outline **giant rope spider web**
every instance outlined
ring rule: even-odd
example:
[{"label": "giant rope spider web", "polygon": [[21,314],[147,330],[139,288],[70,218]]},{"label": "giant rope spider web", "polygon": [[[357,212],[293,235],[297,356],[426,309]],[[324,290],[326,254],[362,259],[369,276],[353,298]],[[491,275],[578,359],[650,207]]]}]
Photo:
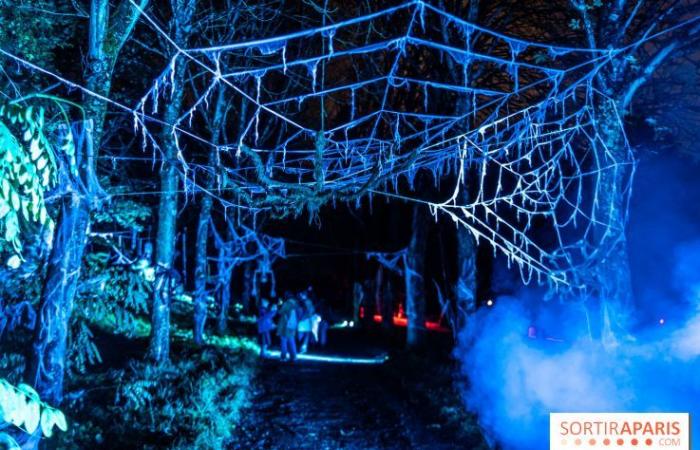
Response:
[{"label": "giant rope spider web", "polygon": [[[241,132],[232,142],[216,145],[218,156],[216,196],[232,190],[240,203],[257,208],[293,209],[317,207],[325,202],[380,195],[397,197],[426,203],[435,214],[445,214],[518,265],[525,282],[534,277],[569,286],[575,283],[572,274],[612,232],[595,239],[593,227],[614,228],[600,212],[600,180],[603,175],[622,177],[628,190],[634,161],[626,141],[624,152],[610,150],[601,136],[595,117],[595,106],[611,101],[593,87],[593,76],[622,51],[553,46],[510,37],[473,24],[422,1],[414,1],[359,17],[279,36],[198,48],[175,47],[175,56],[134,110],[134,123],[147,137],[147,115],[157,113],[159,98],[168,96],[176,59],[182,59],[203,88],[192,94],[183,114],[171,128],[179,143],[198,134],[192,122],[198,114],[206,114],[215,87],[222,86],[233,96],[241,96],[246,107]],[[436,179],[451,175],[455,182],[454,195],[440,203],[404,196],[397,191],[401,178],[411,184],[418,171],[431,171]],[[478,185],[472,198],[460,196],[468,181]],[[144,10],[143,17],[156,31],[168,36]],[[186,152],[179,146],[179,158],[188,174]],[[489,43],[490,52],[479,50]]]},{"label": "giant rope spider web", "polygon": [[[435,215],[444,213],[519,267],[524,281],[545,280],[559,287],[586,288],[580,272],[585,272],[621,234],[635,161],[617,116],[614,124],[623,138],[620,148],[611,148],[603,133],[595,113],[602,108],[617,114],[613,101],[596,89],[593,80],[600,71],[638,43],[619,49],[577,48],[545,44],[508,36],[466,21],[421,0],[415,0],[354,18],[322,24],[284,35],[204,47],[180,48],[147,11],[141,10],[141,19],[173,49],[174,57],[135,107],[127,107],[1,49],[2,55],[133,114],[134,129],[143,135],[143,148],[152,145],[155,159],[159,144],[151,128],[163,127],[176,138],[178,164],[188,193],[204,191],[229,206],[289,213],[307,208],[312,211],[329,201],[355,201],[375,195],[425,203]],[[235,138],[223,143],[211,143],[193,120],[208,114],[211,97],[220,85],[243,106],[235,119],[243,124]],[[158,105],[171,94],[176,61],[183,61],[192,80],[185,110],[174,124],[158,119]],[[408,195],[399,187],[404,180],[411,186],[418,172],[431,172],[435,180],[453,180],[454,194],[438,202]],[[188,141],[216,149],[216,167],[189,161]],[[197,171],[215,173],[217,183],[211,192],[197,182]],[[622,192],[602,195],[612,177]],[[465,196],[469,183],[476,185],[475,193]]]}]

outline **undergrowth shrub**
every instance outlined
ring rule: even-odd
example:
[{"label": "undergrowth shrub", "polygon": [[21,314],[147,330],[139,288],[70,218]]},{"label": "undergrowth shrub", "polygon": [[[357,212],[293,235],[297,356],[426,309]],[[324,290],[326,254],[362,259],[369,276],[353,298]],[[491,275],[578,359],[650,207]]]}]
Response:
[{"label": "undergrowth shrub", "polygon": [[241,409],[248,404],[251,381],[255,370],[255,355],[250,351],[226,352],[211,347],[196,351],[188,351],[169,364],[158,367],[144,361],[132,361],[125,370],[110,370],[101,381],[104,386],[112,386],[112,401],[106,400],[103,392],[85,396],[73,407],[82,411],[73,428],[66,435],[60,448],[124,448],[192,450],[222,449],[233,434],[240,417]]}]

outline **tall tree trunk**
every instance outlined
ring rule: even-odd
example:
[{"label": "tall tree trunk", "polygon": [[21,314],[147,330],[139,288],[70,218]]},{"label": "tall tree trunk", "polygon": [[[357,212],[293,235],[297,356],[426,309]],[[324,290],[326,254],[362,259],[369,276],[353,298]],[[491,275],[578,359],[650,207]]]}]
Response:
[{"label": "tall tree trunk", "polygon": [[415,204],[413,209],[412,230],[412,235],[405,260],[406,311],[407,319],[407,347],[415,347],[421,345],[424,339],[425,329],[425,297],[424,278],[425,258],[428,228],[428,219],[422,205]]},{"label": "tall tree trunk", "polygon": [[[462,330],[466,325],[470,316],[475,312],[476,308],[477,271],[476,262],[477,246],[474,237],[467,227],[461,226],[456,227],[457,241],[457,278],[454,292],[456,304],[456,322],[457,330]],[[470,200],[469,189],[469,180],[461,188],[458,198],[458,204],[463,205],[468,204]]]},{"label": "tall tree trunk", "polygon": [[241,296],[240,298],[243,311],[249,311],[251,300],[255,294],[255,289],[254,262],[246,262],[243,266],[243,282]]},{"label": "tall tree trunk", "polygon": [[[108,0],[93,0],[90,5],[88,53],[85,69],[85,85],[90,94],[85,94],[83,99],[85,120],[80,129],[74,128],[78,178],[72,177],[66,163],[62,165],[63,176],[67,177],[64,184],[73,188],[61,200],[61,209],[56,225],[53,244],[47,263],[46,275],[39,306],[40,313],[28,369],[28,377],[42,398],[53,405],[59,405],[63,395],[63,383],[68,331],[73,304],[79,281],[82,258],[87,240],[91,202],[97,199],[95,165],[102,140],[107,107],[104,101],[97,98],[93,94],[108,97],[111,89],[111,76],[114,64],[124,43],[129,36],[140,13],[129,1],[122,1],[111,18],[114,27],[109,28],[110,16]],[[139,5],[144,8],[148,0],[140,0]]]},{"label": "tall tree trunk", "polygon": [[394,303],[394,299],[395,299],[391,274],[388,270],[385,274],[382,285],[381,306],[380,312],[382,319],[382,326],[386,329],[390,329],[393,325]]},{"label": "tall tree trunk", "polygon": [[[178,203],[178,192],[179,178],[177,168],[177,158],[178,150],[173,128],[166,126],[162,133],[162,150],[164,159],[160,174],[160,185],[161,195],[159,204],[157,237],[155,249],[156,255],[156,270],[157,276],[154,290],[151,317],[151,334],[148,354],[150,359],[159,363],[167,361],[169,357],[170,308],[172,292],[172,276],[176,239],[176,219]],[[171,94],[165,109],[164,120],[167,124],[174,125],[181,112],[186,65],[186,58],[178,54],[173,67]],[[194,10],[194,0],[172,0],[173,9],[174,39],[176,44],[181,47],[186,47],[189,33],[191,32],[191,21]]]},{"label": "tall tree trunk", "polygon": [[[207,252],[210,219],[213,200],[210,193],[214,186],[215,174],[205,174],[204,188],[207,192],[202,193],[201,207],[197,225],[195,259],[195,269],[194,328],[193,332],[195,344],[200,345],[203,341],[207,315],[207,304],[206,283],[208,275]],[[221,85],[218,89],[218,95],[213,119],[211,123],[212,142],[217,145],[220,139],[222,123],[224,119],[225,105],[225,89]],[[208,163],[209,167],[213,168],[217,167],[217,148],[213,147],[209,150]]]},{"label": "tall tree trunk", "polygon": [[[221,290],[220,306],[218,320],[218,331],[220,335],[224,335],[227,331],[228,320],[228,316],[231,300],[231,281],[233,277],[233,273],[237,266],[231,255],[228,254],[225,246],[220,249],[218,271],[219,269],[219,279],[222,285]],[[227,243],[234,240],[234,225],[232,222],[227,228]]]},{"label": "tall tree trunk", "polygon": [[[597,287],[600,307],[598,312],[599,328],[603,345],[614,346],[619,338],[627,335],[632,313],[632,287],[626,236],[626,214],[627,208],[625,190],[629,177],[629,165],[618,165],[613,169],[605,169],[600,174],[595,211],[595,218],[598,223],[594,228],[596,241],[600,243],[598,250],[601,256],[593,270],[594,286]],[[615,108],[609,102],[597,110],[597,119],[600,125],[601,135],[609,153],[599,152],[601,166],[611,166],[616,163],[629,161],[623,133]]]},{"label": "tall tree trunk", "polygon": [[382,314],[382,301],[384,273],[383,266],[379,263],[377,270],[373,286],[374,288],[374,309],[373,311],[365,307],[364,315],[369,319],[370,323],[374,319],[370,315],[377,314]]},{"label": "tall tree trunk", "polygon": [[79,194],[71,193],[61,201],[61,211],[54,237],[54,244],[49,257],[46,277],[41,297],[39,322],[36,328],[33,350],[33,356],[30,370],[33,384],[42,399],[52,405],[60,405],[63,395],[63,383],[67,341],[74,298],[81,270],[82,257],[86,242],[89,223],[89,209]]},{"label": "tall tree trunk", "polygon": [[198,220],[196,238],[194,284],[195,288],[194,299],[194,324],[193,333],[195,345],[199,345],[203,343],[207,314],[207,296],[206,287],[208,275],[207,247],[208,243],[208,230],[212,200],[210,196],[205,193],[202,199],[200,212]]},{"label": "tall tree trunk", "polygon": [[228,312],[230,307],[231,291],[231,284],[232,274],[235,266],[231,265],[227,265],[224,269],[223,273],[219,274],[222,285],[221,292],[220,307],[217,326],[219,334],[222,335],[226,334],[228,321]]},{"label": "tall tree trunk", "polygon": [[54,234],[53,243],[47,264],[47,271],[40,300],[39,314],[28,372],[29,379],[43,400],[54,405],[59,405],[63,397],[63,385],[68,335],[73,304],[80,276],[82,258],[87,239],[89,224],[92,172],[94,165],[92,149],[91,129],[88,124],[85,130],[78,130],[73,134],[85,133],[75,140],[78,163],[78,173],[85,175],[78,181],[70,174],[70,169],[67,164],[62,164],[62,181],[67,187],[65,195],[61,198],[61,207]]},{"label": "tall tree trunk", "polygon": [[[477,246],[476,241],[469,229],[463,226],[458,226],[456,230],[457,244],[457,278],[454,289],[456,312],[455,324],[458,330],[464,329],[470,316],[475,312],[476,306],[477,275],[476,260]],[[458,205],[468,205],[473,197],[473,181],[476,177],[476,171],[465,163],[465,178],[457,199]],[[457,9],[456,14],[472,23],[476,23],[478,19],[479,7],[479,0],[454,5]],[[455,107],[457,115],[465,115],[470,108],[467,99],[458,99]],[[465,75],[464,85],[470,85],[472,78],[478,78],[479,69],[475,70],[470,66]],[[448,59],[448,65],[452,73],[459,73],[453,59]],[[443,26],[442,35],[448,40],[449,29]],[[440,5],[445,9],[445,2],[441,0]]]},{"label": "tall tree trunk", "polygon": [[156,362],[165,362],[169,356],[170,309],[171,293],[171,284],[170,279],[174,258],[176,234],[176,224],[178,175],[175,165],[169,161],[174,155],[172,148],[175,143],[165,143],[164,149],[167,161],[161,171],[161,194],[158,217],[158,227],[155,250],[156,258],[156,278],[151,315],[151,321],[152,325],[149,348],[149,357]]}]

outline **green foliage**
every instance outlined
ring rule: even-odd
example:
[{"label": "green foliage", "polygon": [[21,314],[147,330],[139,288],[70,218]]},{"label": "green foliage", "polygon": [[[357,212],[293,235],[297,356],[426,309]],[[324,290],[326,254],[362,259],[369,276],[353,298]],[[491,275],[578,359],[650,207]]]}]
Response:
[{"label": "green foliage", "polygon": [[69,367],[76,370],[81,373],[86,373],[88,366],[103,362],[98,348],[93,339],[93,334],[85,321],[77,321],[74,327],[72,327],[72,340],[69,352]]},{"label": "green foliage", "polygon": [[[94,344],[92,332],[88,325],[95,325],[104,330],[129,337],[142,336],[144,326],[141,317],[147,314],[148,302],[152,289],[151,282],[144,276],[143,268],[136,264],[130,264],[123,254],[118,242],[112,242],[112,236],[125,230],[142,231],[144,222],[150,217],[150,208],[134,201],[117,198],[93,213],[93,229],[110,230],[102,232],[98,231],[92,238],[90,250],[83,258],[83,269],[71,326],[71,344],[69,350],[69,368],[81,373],[86,373],[87,367],[102,361],[98,347]],[[119,188],[109,189],[114,192],[120,192]]]},{"label": "green foliage", "polygon": [[69,367],[81,373],[85,373],[88,366],[102,361],[99,350],[93,340],[93,335],[88,324],[93,324],[112,333],[120,334],[129,337],[141,336],[143,326],[141,316],[146,315],[152,284],[144,278],[141,272],[126,264],[114,264],[110,254],[103,252],[91,252],[84,257],[84,268],[85,278],[81,283],[80,291],[76,301],[74,314],[72,318],[71,332],[72,338],[69,350]]},{"label": "green foliage", "polygon": [[[139,336],[143,327],[140,316],[147,315],[147,304],[151,291],[151,284],[143,275],[142,270],[126,261],[121,261],[112,253],[122,251],[111,240],[111,232],[100,233],[93,240],[90,252],[83,257],[83,271],[71,326],[72,338],[69,353],[69,367],[81,373],[85,373],[88,366],[102,361],[100,353],[93,340],[93,335],[88,324],[95,325],[110,332],[131,337]],[[143,230],[143,224],[150,216],[150,209],[137,202],[122,199],[110,202],[93,215],[95,227],[109,228],[118,232],[125,229],[139,231]]]},{"label": "green foliage", "polygon": [[[0,261],[0,296],[6,306],[15,303],[26,301],[36,302],[39,298],[42,285],[42,242],[38,239],[24,242],[22,257],[24,261],[22,265],[17,269],[7,270],[7,267],[1,267],[6,261]],[[12,244],[0,238],[0,255],[14,255]]]},{"label": "green foliage", "polygon": [[[7,262],[13,269],[19,266],[22,243],[20,239],[22,228],[32,224],[52,227],[53,223],[47,211],[44,199],[44,192],[55,185],[57,168],[54,151],[45,133],[44,109],[30,106],[26,108],[11,104],[0,105],[0,225],[2,229],[1,238],[11,244],[15,254]],[[74,155],[74,150],[71,133],[67,133],[61,147],[68,155]]]},{"label": "green foliage", "polygon": [[195,427],[194,438],[181,438],[172,449],[188,449],[192,448],[217,450],[224,447],[224,442],[231,437],[234,428],[234,424],[238,422],[242,407],[247,404],[248,390],[241,388],[248,383],[248,375],[243,373],[242,371],[231,373],[224,369],[220,369],[203,374],[194,385],[191,399],[190,418]]},{"label": "green foliage", "polygon": [[205,350],[199,356],[198,361],[181,362],[169,368],[155,368],[145,365],[135,369],[134,375],[141,375],[130,383],[123,385],[118,394],[119,411],[132,418],[131,422],[147,423],[150,430],[179,437],[170,448],[177,449],[221,449],[231,434],[239,418],[240,411],[247,401],[247,386],[252,375],[250,367],[246,365],[234,365],[219,353],[211,350]]},{"label": "green foliage", "polygon": [[70,1],[66,0],[0,0],[0,45],[4,49],[45,67],[51,68],[56,54],[54,50],[67,48],[75,31],[76,17],[70,15],[76,11],[70,7]]},{"label": "green foliage", "polygon": [[148,309],[148,301],[152,291],[151,283],[144,278],[141,272],[129,265],[123,264],[114,264],[109,254],[101,252],[96,252],[86,255],[84,264],[87,278],[93,281],[85,285],[80,295],[79,308],[79,314],[93,322],[109,323],[115,332],[131,337],[137,326],[137,319],[139,315],[146,314]]},{"label": "green foliage", "polygon": [[[120,197],[118,195],[129,190],[126,186],[112,187],[110,190],[115,197],[106,207],[94,212],[93,217],[94,223],[98,225],[113,225],[121,229],[134,230],[139,232],[144,230],[144,225],[151,216],[151,209],[147,206],[138,202]],[[106,181],[102,181],[101,185],[107,185]]]},{"label": "green foliage", "polygon": [[180,358],[167,365],[154,365],[140,361],[132,361],[125,370],[112,370],[99,380],[99,386],[115,386],[113,404],[106,403],[105,390],[91,399],[86,399],[79,409],[85,414],[85,422],[76,419],[76,423],[66,435],[62,436],[59,448],[99,448],[103,439],[110,439],[113,446],[148,448],[191,449],[224,449],[240,418],[241,410],[248,402],[251,381],[254,375],[256,356],[253,352],[243,351],[234,352],[211,348],[189,351],[183,349],[177,353]]},{"label": "green foliage", "polygon": [[[37,392],[31,387],[25,384],[20,384],[16,387],[5,380],[0,378],[0,410],[2,421],[13,425],[32,435],[40,426],[43,437],[52,437],[54,426],[63,431],[68,429],[66,418],[60,410],[53,408],[41,401]],[[7,434],[0,434],[0,438],[9,448],[20,448]]]}]

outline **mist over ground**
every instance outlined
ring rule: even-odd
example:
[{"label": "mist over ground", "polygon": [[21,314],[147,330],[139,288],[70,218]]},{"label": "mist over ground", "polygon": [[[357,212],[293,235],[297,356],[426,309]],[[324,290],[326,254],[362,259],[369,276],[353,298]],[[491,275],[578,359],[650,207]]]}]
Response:
[{"label": "mist over ground", "polygon": [[[700,184],[697,180],[698,165],[687,160],[651,154],[640,162],[630,213],[629,246],[636,307],[630,332],[633,340],[611,351],[592,341],[587,330],[585,308],[579,304],[562,304],[556,298],[545,302],[544,290],[533,287],[522,288],[514,295],[496,297],[493,308],[482,308],[475,317],[472,326],[462,331],[455,353],[469,382],[463,393],[466,404],[479,415],[480,423],[491,442],[507,449],[548,449],[549,412],[689,412],[692,417],[700,412],[700,315],[700,207]],[[697,436],[700,431],[700,422],[691,419],[692,432]]]}]

